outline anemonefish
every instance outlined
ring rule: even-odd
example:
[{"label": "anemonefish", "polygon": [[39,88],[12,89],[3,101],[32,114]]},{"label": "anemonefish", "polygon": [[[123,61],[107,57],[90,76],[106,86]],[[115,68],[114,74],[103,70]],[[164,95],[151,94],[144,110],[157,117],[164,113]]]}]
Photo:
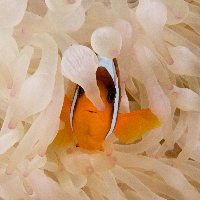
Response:
[{"label": "anemonefish", "polygon": [[70,101],[66,93],[60,117],[60,119],[63,125],[62,126],[53,142],[55,145],[64,146],[71,143],[75,135],[77,144],[78,146],[88,150],[104,150],[102,145],[109,135],[113,132],[120,141],[124,143],[128,143],[141,137],[146,132],[159,126],[160,126],[160,120],[152,113],[150,109],[145,109],[123,114],[118,112],[120,103],[120,88],[119,84],[117,62],[115,58],[114,60],[97,55],[98,59],[98,68],[96,74],[96,78],[100,93],[101,98],[106,108],[102,111],[97,110],[91,101],[86,96],[82,87],[77,85],[74,96],[73,101]]}]

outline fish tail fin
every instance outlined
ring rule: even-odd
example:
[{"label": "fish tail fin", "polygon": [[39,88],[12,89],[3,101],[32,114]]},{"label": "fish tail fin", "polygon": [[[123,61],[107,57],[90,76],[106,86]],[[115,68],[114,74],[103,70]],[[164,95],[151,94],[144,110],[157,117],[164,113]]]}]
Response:
[{"label": "fish tail fin", "polygon": [[144,110],[135,111],[130,113],[120,114],[119,112],[116,125],[113,132],[114,132],[115,136],[122,142],[124,143],[128,143],[136,139],[142,138],[141,137],[142,135],[146,133],[146,132],[158,127],[161,124],[159,120],[156,115],[153,114],[149,108],[147,109],[142,109]]}]

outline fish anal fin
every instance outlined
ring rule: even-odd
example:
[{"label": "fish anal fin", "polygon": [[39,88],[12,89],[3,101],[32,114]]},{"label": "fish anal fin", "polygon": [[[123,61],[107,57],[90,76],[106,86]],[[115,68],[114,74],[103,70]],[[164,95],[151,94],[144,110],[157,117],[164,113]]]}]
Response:
[{"label": "fish anal fin", "polygon": [[130,113],[120,114],[119,112],[117,122],[113,132],[114,132],[115,136],[122,142],[124,143],[128,143],[136,139],[142,138],[141,137],[142,135],[151,130],[160,126],[160,122],[158,118],[153,114],[149,108],[147,109],[146,109],[135,111]]},{"label": "fish anal fin", "polygon": [[53,144],[58,146],[63,147],[70,144],[73,140],[73,136],[72,131],[67,130],[67,128],[66,128],[62,130],[59,130],[53,142]]},{"label": "fish anal fin", "polygon": [[65,96],[62,109],[60,116],[60,119],[64,121],[68,121],[70,125],[70,112],[72,103],[71,99],[70,101],[67,95],[65,95]]}]

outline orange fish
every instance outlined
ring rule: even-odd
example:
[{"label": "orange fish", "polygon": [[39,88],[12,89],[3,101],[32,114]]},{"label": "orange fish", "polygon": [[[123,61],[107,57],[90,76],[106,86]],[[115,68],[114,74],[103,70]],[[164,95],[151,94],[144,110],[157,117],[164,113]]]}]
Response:
[{"label": "orange fish", "polygon": [[128,113],[122,114],[118,113],[118,110],[120,102],[120,90],[118,76],[117,64],[116,60],[114,60],[97,55],[99,62],[99,66],[96,73],[97,84],[99,88],[102,101],[104,102],[105,108],[103,111],[99,111],[86,96],[83,89],[79,86],[77,86],[74,97],[73,101],[70,101],[66,94],[60,117],[63,126],[62,130],[59,130],[57,135],[53,143],[60,146],[64,146],[72,142],[75,134],[77,142],[77,146],[90,150],[103,150],[102,144],[109,135],[113,132],[120,141],[124,143],[128,143],[134,140],[139,138],[146,132],[150,130],[159,126],[160,122],[156,116],[149,109],[145,109]]}]

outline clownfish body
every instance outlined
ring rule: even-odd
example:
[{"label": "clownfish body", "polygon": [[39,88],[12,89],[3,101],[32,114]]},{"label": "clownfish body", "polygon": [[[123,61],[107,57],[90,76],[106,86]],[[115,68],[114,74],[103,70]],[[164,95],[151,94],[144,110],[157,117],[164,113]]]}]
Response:
[{"label": "clownfish body", "polygon": [[73,131],[77,138],[78,142],[78,146],[86,149],[93,150],[97,150],[95,149],[102,150],[102,144],[105,140],[106,136],[110,129],[113,116],[114,102],[114,98],[116,94],[115,89],[113,86],[112,80],[105,68],[98,68],[97,73],[97,84],[100,90],[100,95],[103,102],[106,108],[102,111],[97,110],[95,106],[92,103],[86,96],[82,88],[79,87],[80,92],[78,97],[76,106],[74,111],[73,122]]},{"label": "clownfish body", "polygon": [[[97,84],[99,88],[101,98],[106,108],[102,111],[97,110],[90,100],[86,97],[84,90],[79,86],[77,86],[73,102],[68,99],[67,94],[65,97],[62,110],[61,112],[60,119],[64,125],[62,129],[58,131],[56,138],[54,139],[54,143],[60,146],[64,146],[70,143],[73,139],[73,133],[76,137],[77,141],[77,146],[90,150],[103,150],[102,144],[109,135],[113,132],[118,139],[123,142],[127,143],[139,138],[146,132],[154,128],[158,127],[160,123],[158,119],[149,109],[145,109],[128,113],[122,114],[118,113],[118,109],[119,105],[120,97],[118,86],[118,80],[114,80],[115,78],[111,72],[103,66],[99,66],[97,70],[96,75]],[[115,65],[116,67],[116,60]]]}]

